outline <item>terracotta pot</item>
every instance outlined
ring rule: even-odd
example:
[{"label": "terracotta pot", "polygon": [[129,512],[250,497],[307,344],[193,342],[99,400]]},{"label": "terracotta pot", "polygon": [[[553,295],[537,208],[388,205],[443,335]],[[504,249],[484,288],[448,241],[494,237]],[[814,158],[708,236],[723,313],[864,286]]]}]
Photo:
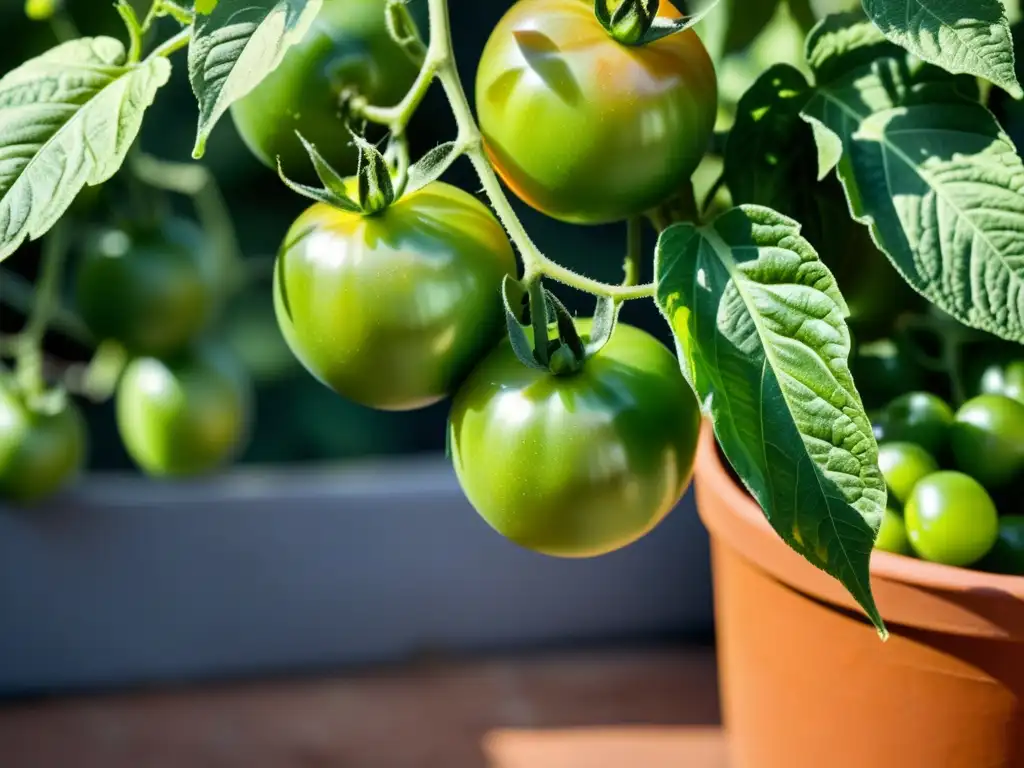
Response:
[{"label": "terracotta pot", "polygon": [[1024,768],[1024,578],[986,574],[877,552],[872,559],[873,590],[892,637],[884,644],[839,584],[791,551],[769,526],[759,507],[723,466],[710,427],[705,425],[698,456],[696,490],[699,513],[711,536],[717,635],[724,722],[730,738],[732,768]]}]

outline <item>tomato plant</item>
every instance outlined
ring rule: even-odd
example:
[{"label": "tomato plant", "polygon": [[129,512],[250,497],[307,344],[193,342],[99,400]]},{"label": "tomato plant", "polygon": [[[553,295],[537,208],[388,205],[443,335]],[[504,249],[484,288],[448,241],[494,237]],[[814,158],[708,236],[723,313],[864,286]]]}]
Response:
[{"label": "tomato plant", "polygon": [[[601,223],[638,215],[666,201],[687,182],[707,148],[716,116],[717,84],[713,64],[696,33],[691,29],[644,46],[626,46],[611,37],[595,16],[593,6],[576,0],[523,0],[515,4],[496,26],[485,48],[477,74],[476,100],[485,146],[500,175],[523,201],[553,217],[575,223]],[[662,2],[658,12],[662,18],[679,18],[679,12],[668,2]]]},{"label": "tomato plant", "polygon": [[31,504],[56,493],[70,484],[83,466],[86,455],[86,441],[84,424],[78,409],[72,402],[61,400],[41,405],[29,404],[15,393],[0,387],[0,500],[23,504]]},{"label": "tomato plant", "polygon": [[157,476],[177,476],[201,474],[219,467],[239,452],[248,433],[251,403],[250,385],[244,372],[224,350],[204,344],[171,360],[144,357],[133,360],[126,368],[117,389],[116,404],[118,429],[130,456],[146,473]]},{"label": "tomato plant", "polygon": [[[524,547],[559,557],[583,557],[604,554],[631,543],[660,523],[690,484],[700,420],[698,405],[669,350],[641,330],[619,323],[609,342],[576,373],[562,376],[522,365],[507,339],[482,361],[455,396],[450,419],[449,449],[461,486],[484,519],[501,534]],[[584,335],[592,328],[588,322],[579,324]]]},{"label": "tomato plant", "polygon": [[142,355],[166,355],[179,351],[203,331],[213,314],[216,298],[214,259],[210,243],[199,228],[187,220],[172,218],[157,226],[143,226],[136,232],[119,228],[105,228],[89,235],[77,272],[76,303],[83,319],[97,339],[116,339],[134,353]]},{"label": "tomato plant", "polygon": [[[456,63],[453,36],[469,7],[429,0],[425,39],[403,0],[144,2],[145,14],[118,0],[125,37],[68,38],[0,77],[0,261],[42,237],[42,256],[24,327],[0,337],[0,386],[18,403],[0,440],[7,462],[61,397],[117,398],[118,423],[129,453],[150,474],[183,475],[224,466],[245,442],[249,389],[212,350],[207,309],[252,283],[223,199],[203,167],[150,158],[139,146],[139,131],[181,51],[199,109],[192,157],[202,159],[215,126],[230,111],[245,141],[289,189],[315,202],[280,239],[270,301],[288,347],[313,375],[349,400],[378,409],[416,409],[453,395],[448,436],[458,477],[477,512],[512,541],[558,556],[592,556],[624,546],[657,525],[688,485],[700,413],[710,423],[721,452],[787,546],[843,583],[882,635],[886,632],[871,589],[870,554],[874,546],[918,555],[954,565],[973,565],[1004,539],[986,485],[1011,496],[1020,472],[1020,345],[1023,341],[1024,162],[1007,135],[1015,114],[1004,99],[1022,97],[1008,19],[996,3],[948,0],[939,14],[907,14],[905,0],[870,0],[859,13],[827,14],[805,2],[793,4],[793,34],[762,36],[763,7],[733,30],[725,4],[686,16],[667,0],[517,0],[491,31],[475,73],[475,113]],[[564,266],[561,239],[531,238],[513,198],[553,220],[618,226],[624,235],[622,282],[599,280]],[[190,196],[212,258],[196,239],[144,244],[138,218],[172,227],[168,205],[144,203],[152,189]],[[79,263],[78,313],[61,303],[66,252],[101,222],[124,221],[131,248],[87,254]],[[446,98],[456,127],[452,139],[414,158],[411,121],[435,83]],[[633,300],[653,300],[673,336],[675,354],[618,317]],[[784,60],[730,68],[721,51],[785,39]],[[96,350],[86,365],[64,365],[44,343],[49,329]],[[459,159],[469,160],[487,203],[440,180]],[[555,292],[572,288],[593,298],[593,317],[575,318]],[[973,370],[967,349],[981,338],[1009,355]],[[108,183],[130,191],[114,201],[82,191]],[[715,12],[720,33],[698,37],[696,24]],[[203,294],[207,259],[216,261],[213,295]]]},{"label": "tomato plant", "polygon": [[375,102],[388,103],[399,100],[415,79],[416,69],[389,35],[385,23],[385,0],[326,0],[301,40],[290,48],[276,68],[247,95],[230,106],[232,117],[239,134],[256,157],[273,169],[279,160],[288,175],[298,178],[310,174],[309,160],[295,132],[318,146],[331,163],[350,172],[355,170],[357,153],[351,142],[344,140],[343,99],[348,91],[359,93]]},{"label": "tomato plant", "polygon": [[275,274],[275,303],[281,328],[292,350],[314,375],[343,396],[367,406],[391,410],[407,410],[426,406],[445,398],[498,338],[505,324],[499,293],[503,276],[516,273],[515,259],[503,229],[486,207],[458,188],[437,181],[407,196],[377,216],[365,216],[316,203],[295,221],[279,254]]},{"label": "tomato plant", "polygon": [[998,513],[990,496],[976,480],[962,473],[944,471],[930,475],[916,484],[906,506],[905,517],[908,536],[913,549],[927,560],[948,565],[965,566],[972,565],[988,554],[995,544],[998,536]]}]

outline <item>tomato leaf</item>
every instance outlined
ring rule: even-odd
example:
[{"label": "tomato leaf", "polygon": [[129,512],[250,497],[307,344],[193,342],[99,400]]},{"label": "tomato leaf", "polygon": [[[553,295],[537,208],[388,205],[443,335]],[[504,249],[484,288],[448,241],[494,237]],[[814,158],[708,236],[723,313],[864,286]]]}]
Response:
[{"label": "tomato leaf", "polygon": [[868,563],[886,503],[886,488],[878,464],[877,444],[849,369],[850,336],[845,323],[846,306],[833,277],[791,219],[759,205],[731,209],[704,228],[678,223],[661,233],[656,258],[657,303],[673,330],[683,372],[710,414],[722,450],[784,541],[810,562],[840,580],[884,636],[884,624],[873,599]]},{"label": "tomato leaf", "polygon": [[802,115],[814,126],[823,172],[839,162],[839,175],[855,218],[869,227],[873,238],[909,284],[935,305],[965,324],[1013,341],[1024,342],[1024,164],[988,109],[958,95],[958,80],[931,67],[914,74],[903,59],[880,58],[830,79],[821,78]]},{"label": "tomato leaf", "polygon": [[126,64],[126,53],[121,41],[106,37],[80,39],[64,43],[8,72],[0,81],[0,261],[4,260],[27,238],[40,238],[58,221],[85,185],[95,186],[109,179],[120,167],[138,133],[145,111],[170,75],[170,63],[161,57],[138,64]]},{"label": "tomato leaf", "polygon": [[200,108],[200,114],[193,157],[202,158],[208,137],[216,123],[233,102],[245,96],[281,63],[288,48],[302,38],[312,23],[321,6],[322,0],[220,0],[214,4],[197,4],[188,56],[189,77]]},{"label": "tomato leaf", "polygon": [[1014,70],[1014,54],[1009,23],[1001,0],[863,0],[864,8],[870,18],[887,38],[925,61],[939,66],[952,73],[964,73],[988,79],[1017,98],[1024,96]]}]

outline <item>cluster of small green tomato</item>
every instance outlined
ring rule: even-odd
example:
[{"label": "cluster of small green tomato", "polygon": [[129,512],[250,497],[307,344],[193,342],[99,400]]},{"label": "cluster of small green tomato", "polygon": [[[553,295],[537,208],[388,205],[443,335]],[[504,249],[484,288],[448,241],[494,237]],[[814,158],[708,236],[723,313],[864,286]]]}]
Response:
[{"label": "cluster of small green tomato", "polygon": [[[117,341],[131,357],[115,389],[117,426],[127,452],[143,471],[155,476],[186,476],[208,471],[229,461],[246,441],[252,399],[247,375],[228,352],[205,334],[218,308],[217,259],[201,230],[190,221],[175,218],[134,228],[104,228],[88,236],[77,258],[75,289],[77,309],[95,339]],[[69,397],[54,407],[29,403],[19,391],[3,389],[0,400],[0,499],[21,504],[35,502],[67,486],[81,470],[87,455],[87,437],[83,418]]]},{"label": "cluster of small green tomato", "polygon": [[912,392],[894,399],[879,415],[874,426],[879,442],[879,462],[889,490],[890,507],[885,512],[876,548],[900,554],[915,555],[932,562],[1024,576],[1024,515],[1018,513],[1024,484],[1024,398],[1020,389],[1002,381],[970,399],[955,412],[944,400],[928,392]]},{"label": "cluster of small green tomato", "polygon": [[[313,375],[342,396],[371,408],[400,411],[425,407],[452,396],[448,442],[456,473],[469,500],[491,526],[522,546],[555,556],[584,557],[613,551],[643,536],[673,508],[690,483],[700,420],[699,408],[672,352],[644,331],[620,323],[609,342],[569,376],[521,363],[507,340],[502,281],[518,271],[509,238],[493,214],[475,196],[436,181],[370,214],[316,202],[293,223],[277,256],[274,283],[275,310],[284,336],[296,356]],[[715,120],[716,84],[712,63],[696,35],[689,30],[645,47],[618,44],[595,18],[593,3],[580,0],[520,0],[500,21],[484,51],[477,79],[477,105],[486,148],[497,172],[521,199],[547,215],[572,223],[619,222],[664,202],[688,180],[706,148]],[[248,145],[269,164],[278,156],[286,174],[297,174],[293,131],[315,138],[312,108],[288,107],[287,79],[331,70],[331,30],[336,23],[357,24],[368,51],[388,47],[380,0],[361,0],[350,5],[326,3],[307,38],[289,52],[280,70],[237,105],[233,117]],[[348,58],[370,103],[390,103],[401,91],[372,60]],[[347,167],[338,147],[325,139],[315,145],[332,164]],[[659,13],[674,18],[679,14],[665,1]],[[578,332],[586,338],[591,321],[579,320]],[[275,109],[293,117],[275,123]]]}]

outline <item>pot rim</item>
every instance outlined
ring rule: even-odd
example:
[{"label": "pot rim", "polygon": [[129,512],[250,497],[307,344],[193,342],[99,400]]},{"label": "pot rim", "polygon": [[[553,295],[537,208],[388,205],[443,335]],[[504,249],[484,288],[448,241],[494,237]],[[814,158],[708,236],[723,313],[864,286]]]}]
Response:
[{"label": "pot rim", "polygon": [[[890,622],[979,636],[1024,639],[1024,577],[989,573],[928,562],[910,557],[874,550],[870,567],[873,590],[884,618]],[[698,513],[711,534],[773,577],[800,591],[862,614],[854,600],[835,579],[811,564],[791,549],[773,529],[754,498],[732,478],[720,457],[711,421],[706,419],[700,435],[696,462]],[[953,602],[960,610],[948,611]],[[992,604],[980,606],[986,600]]]}]

